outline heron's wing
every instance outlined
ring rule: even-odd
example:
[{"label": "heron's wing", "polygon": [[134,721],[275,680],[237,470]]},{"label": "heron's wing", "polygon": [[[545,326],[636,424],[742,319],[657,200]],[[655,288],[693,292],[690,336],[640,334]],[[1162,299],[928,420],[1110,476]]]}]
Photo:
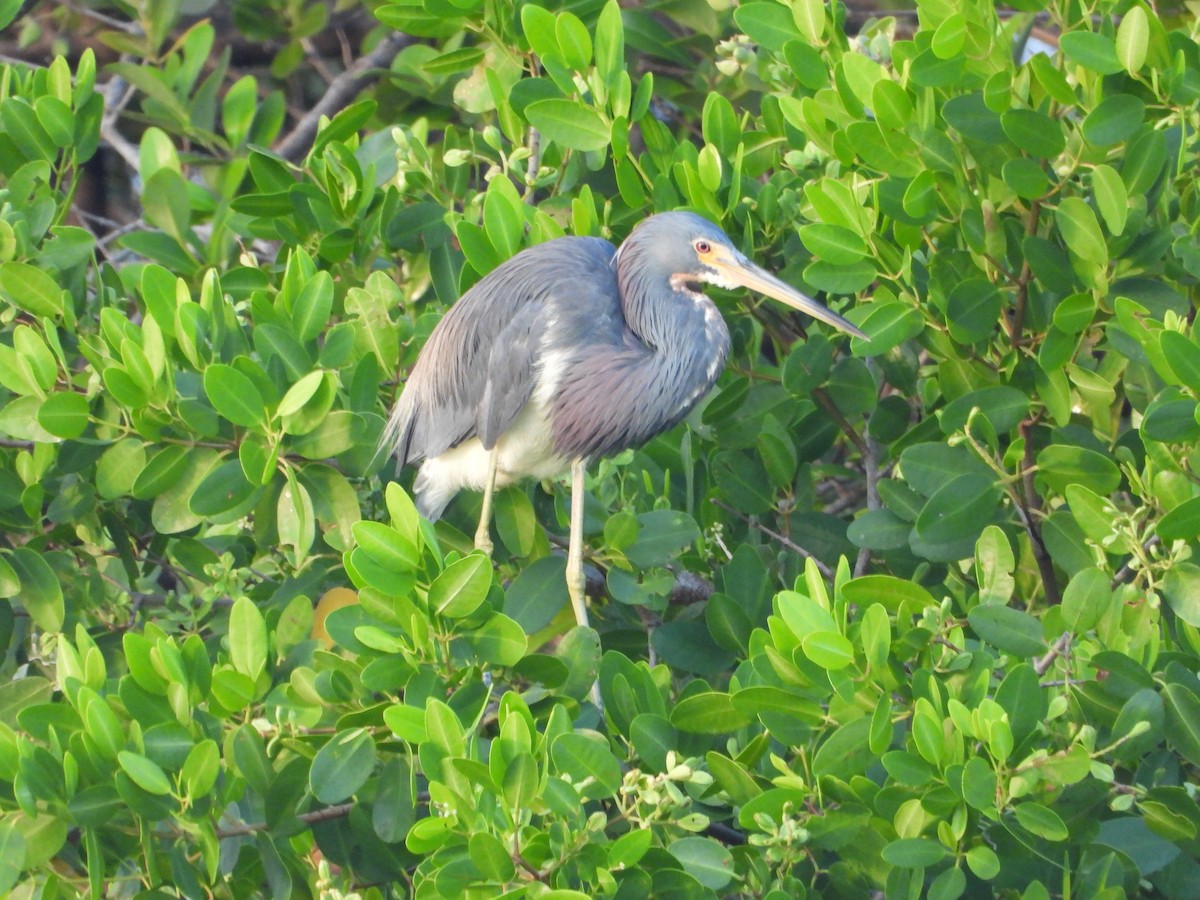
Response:
[{"label": "heron's wing", "polygon": [[541,354],[554,309],[576,297],[582,306],[596,302],[580,295],[597,293],[606,282],[612,284],[611,293],[603,302],[616,304],[615,285],[609,264],[616,250],[609,242],[592,238],[567,238],[541,244],[520,253],[483,278],[458,301],[435,327],[413,368],[385,430],[381,445],[395,451],[401,463],[435,456],[477,434],[489,445],[502,434],[532,395],[540,369]]}]

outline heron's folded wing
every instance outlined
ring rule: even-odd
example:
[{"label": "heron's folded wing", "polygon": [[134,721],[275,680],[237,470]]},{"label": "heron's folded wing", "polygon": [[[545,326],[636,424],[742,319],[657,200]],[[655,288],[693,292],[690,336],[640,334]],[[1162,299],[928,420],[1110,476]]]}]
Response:
[{"label": "heron's folded wing", "polygon": [[486,429],[491,444],[511,423],[532,394],[538,370],[537,355],[546,328],[551,326],[552,307],[583,285],[595,285],[599,273],[606,273],[615,249],[609,242],[593,238],[566,238],[531,247],[499,266],[469,290],[446,314],[430,336],[417,361],[388,424],[383,440],[405,462],[435,456]]}]

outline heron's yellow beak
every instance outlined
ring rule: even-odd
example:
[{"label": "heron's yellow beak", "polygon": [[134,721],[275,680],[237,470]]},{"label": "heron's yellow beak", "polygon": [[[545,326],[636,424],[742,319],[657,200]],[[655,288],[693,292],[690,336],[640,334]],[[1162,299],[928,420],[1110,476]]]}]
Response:
[{"label": "heron's yellow beak", "polygon": [[868,336],[858,328],[820,303],[803,294],[743,256],[725,252],[715,252],[704,262],[717,270],[724,286],[743,286],[779,301],[858,338],[869,340]]}]

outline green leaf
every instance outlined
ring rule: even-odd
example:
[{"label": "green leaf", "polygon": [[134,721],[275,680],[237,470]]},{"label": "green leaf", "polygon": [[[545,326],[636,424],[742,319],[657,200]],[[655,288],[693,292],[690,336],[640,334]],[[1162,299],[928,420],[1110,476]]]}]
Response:
[{"label": "green leaf", "polygon": [[339,803],[354,795],[366,782],[375,767],[376,759],[375,743],[370,731],[365,728],[357,728],[348,731],[340,732],[320,749],[312,761],[308,779],[309,789],[318,800],[327,804]]},{"label": "green leaf", "polygon": [[850,230],[837,225],[819,223],[800,226],[799,233],[802,241],[810,251],[832,263],[839,265],[848,265],[856,262],[869,253],[869,248],[864,240],[858,235]]},{"label": "green leaf", "polygon": [[668,563],[684,549],[696,541],[700,536],[698,527],[693,519],[685,514],[674,510],[655,510],[638,516],[639,529],[637,541],[626,551],[626,556],[635,567],[645,569]]},{"label": "green leaf", "polygon": [[1200,567],[1188,562],[1175,563],[1167,570],[1163,585],[1163,593],[1169,605],[1179,619],[1196,628],[1200,628]]},{"label": "green leaf", "polygon": [[117,757],[119,765],[134,783],[140,788],[153,795],[163,796],[171,793],[171,783],[161,768],[147,757],[130,751],[122,750]]},{"label": "green leaf", "polygon": [[72,392],[59,392],[50,395],[42,404],[38,412],[38,423],[49,432],[55,436],[70,440],[77,438],[83,434],[89,423],[89,406],[87,398],[83,395]]},{"label": "green leaf", "polygon": [[420,552],[414,541],[405,539],[399,531],[381,523],[366,521],[359,521],[352,526],[352,533],[359,549],[363,552],[375,563],[392,573],[405,574],[416,571],[420,563]]},{"label": "green leaf", "polygon": [[266,417],[264,400],[258,388],[250,378],[232,366],[218,363],[211,365],[205,370],[203,380],[206,395],[216,411],[223,417],[235,425],[250,427],[261,425]]},{"label": "green leaf", "polygon": [[1084,484],[1102,495],[1113,493],[1121,483],[1121,474],[1115,463],[1108,457],[1095,451],[1067,444],[1051,444],[1040,451],[1037,457],[1038,477],[1055,492],[1062,493],[1072,484]]},{"label": "green leaf", "polygon": [[706,887],[715,890],[719,890],[729,884],[734,875],[734,863],[732,853],[712,838],[693,836],[682,838],[673,842],[667,846],[667,851],[682,864],[685,871]]},{"label": "green leaf", "polygon": [[734,21],[743,32],[755,42],[770,50],[782,51],[786,43],[800,35],[795,22],[787,8],[772,2],[752,2],[739,5],[734,12]]},{"label": "green leaf", "polygon": [[[5,820],[0,822],[0,892],[7,895],[11,888],[15,886],[25,866],[26,855],[25,838],[11,815]],[[0,29],[4,26],[3,16],[0,14]]]},{"label": "green leaf", "polygon": [[1165,359],[1181,384],[1196,394],[1200,394],[1200,346],[1182,334],[1165,329],[1160,335],[1160,345]]},{"label": "green leaf", "polygon": [[621,771],[619,763],[606,742],[598,741],[578,733],[560,734],[551,746],[551,754],[555,767],[561,772],[570,776],[576,786],[586,779],[592,779],[592,783],[581,789],[584,796],[590,799],[601,799],[614,795],[621,784]]},{"label": "green leaf", "polygon": [[266,622],[254,602],[249,597],[243,596],[236,600],[230,612],[229,627],[229,642],[230,658],[236,670],[252,679],[257,679],[265,668],[267,663],[268,641]]},{"label": "green leaf", "polygon": [[502,788],[503,797],[511,809],[518,811],[528,807],[538,794],[540,777],[537,762],[529,752],[522,752],[513,758],[504,772]]},{"label": "green leaf", "polygon": [[1025,157],[1018,157],[1005,162],[1002,171],[1002,177],[1006,185],[1024,199],[1038,199],[1044,196],[1049,186],[1050,182],[1042,163]]},{"label": "green leaf", "polygon": [[881,604],[886,610],[897,611],[904,602],[921,608],[937,605],[933,597],[924,587],[911,581],[886,574],[876,574],[857,578],[842,586],[842,597],[848,601],[864,607],[874,604]]},{"label": "green leaf", "polygon": [[496,612],[480,626],[470,631],[468,639],[479,658],[495,666],[515,666],[523,657],[527,649],[527,641],[525,633],[520,624],[507,616]]},{"label": "green leaf", "polygon": [[515,620],[526,633],[533,634],[546,627],[569,600],[565,582],[565,556],[548,556],[538,560],[520,571],[507,590],[504,608],[505,614]]},{"label": "green leaf", "polygon": [[[1139,130],[1145,117],[1146,107],[1144,102],[1135,95],[1120,93],[1106,98],[1088,113],[1081,124],[1081,130],[1086,140],[1093,145],[1104,147],[1113,145],[1129,139]],[[1134,158],[1131,152],[1130,159]]]},{"label": "green leaf", "polygon": [[194,802],[203,798],[211,792],[221,772],[221,761],[220,750],[216,742],[210,739],[205,739],[195,744],[190,751],[180,771],[180,779],[186,796]]},{"label": "green leaf", "polygon": [[904,868],[923,868],[931,866],[940,861],[946,854],[945,848],[936,841],[925,838],[908,838],[893,841],[882,848],[881,854],[884,861],[892,865]]},{"label": "green leaf", "polygon": [[952,337],[961,343],[970,344],[990,336],[996,327],[1004,301],[1003,296],[995,285],[983,278],[968,278],[956,284],[947,298],[947,322]]},{"label": "green leaf", "polygon": [[753,717],[735,710],[730,694],[711,691],[692,695],[679,702],[670,712],[670,721],[673,726],[682,732],[705,734],[720,734],[738,730],[753,721]]},{"label": "green leaf", "polygon": [[598,17],[595,36],[595,60],[597,71],[606,84],[612,85],[624,68],[624,33],[620,7],[617,0],[608,0]]},{"label": "green leaf", "polygon": [[826,19],[825,3],[821,0],[798,0],[792,4],[792,13],[794,22],[804,39],[810,44],[819,44],[824,32]]},{"label": "green leaf", "polygon": [[1129,212],[1129,199],[1124,183],[1116,170],[1106,165],[1101,164],[1094,167],[1092,175],[1093,190],[1098,208],[1106,226],[1111,234],[1120,236],[1124,231]]},{"label": "green leaf", "polygon": [[334,294],[333,280],[328,272],[318,271],[314,277],[306,283],[292,302],[292,333],[301,343],[314,340],[324,329],[329,319],[333,304]]},{"label": "green leaf", "polygon": [[1085,632],[1097,624],[1110,607],[1111,590],[1109,574],[1101,569],[1089,567],[1080,570],[1074,574],[1063,593],[1062,610],[1064,624],[1073,631],[1079,633]]},{"label": "green leaf", "polygon": [[511,856],[499,838],[488,832],[477,832],[471,835],[468,843],[470,861],[486,880],[498,882],[506,882],[511,880],[515,873],[515,865]]},{"label": "green leaf", "polygon": [[568,671],[568,678],[561,688],[562,693],[571,697],[581,698],[589,692],[596,681],[601,659],[600,639],[598,633],[590,627],[576,626],[566,633],[560,641],[556,653],[559,659],[566,664]]},{"label": "green leaf", "polygon": [[430,585],[428,597],[429,606],[434,613],[451,618],[465,618],[481,606],[491,588],[493,576],[491,560],[482,553],[473,553],[449,565]]},{"label": "green leaf", "polygon": [[852,664],[854,660],[854,648],[850,641],[839,633],[828,631],[814,631],[803,636],[801,646],[805,656],[826,670],[839,670]]},{"label": "green leaf", "polygon": [[1149,45],[1149,25],[1145,9],[1135,4],[1128,9],[1122,17],[1117,29],[1115,49],[1117,57],[1124,69],[1131,75],[1137,74],[1145,62]]},{"label": "green leaf", "polygon": [[40,123],[36,114],[24,98],[11,96],[0,104],[0,122],[12,142],[27,160],[34,161],[40,160],[51,161],[55,160],[58,154],[57,147]]},{"label": "green leaf", "polygon": [[592,56],[592,44],[587,28],[578,17],[566,10],[557,14],[555,32],[557,41],[563,60],[567,66],[578,71],[583,71],[589,66]]},{"label": "green leaf", "polygon": [[1039,804],[1026,801],[1017,805],[1014,810],[1017,821],[1030,832],[1046,840],[1057,842],[1065,840],[1069,835],[1067,827],[1059,815],[1052,810]]},{"label": "green leaf", "polygon": [[1029,109],[1010,109],[1001,115],[1001,126],[1006,136],[1020,148],[1035,157],[1046,159],[1057,157],[1065,149],[1066,141],[1062,125],[1042,112]]},{"label": "green leaf", "polygon": [[161,168],[145,181],[142,194],[142,201],[147,219],[182,246],[186,246],[190,232],[191,212],[187,184],[180,173],[170,168]]},{"label": "green leaf", "polygon": [[63,312],[63,290],[49,274],[27,263],[9,261],[0,264],[0,295],[19,309],[36,316],[56,317]]},{"label": "green leaf", "polygon": [[1200,497],[1194,497],[1168,511],[1158,523],[1156,533],[1163,541],[1188,540],[1200,536]]},{"label": "green leaf", "polygon": [[61,586],[57,577],[43,555],[28,547],[18,547],[10,552],[11,566],[20,582],[21,588],[19,596],[20,601],[34,623],[44,631],[53,633],[61,630],[65,616],[65,605]]},{"label": "green leaf", "polygon": [[1000,860],[995,852],[988,845],[980,844],[969,849],[966,854],[967,865],[976,876],[984,880],[990,880],[998,875],[1001,870]]},{"label": "green leaf", "polygon": [[1026,658],[1046,651],[1041,622],[1028,613],[1004,606],[976,606],[968,613],[968,622],[980,639],[1001,651]]},{"label": "green leaf", "polygon": [[1118,58],[1113,39],[1102,34],[1080,30],[1075,30],[1061,35],[1059,46],[1066,56],[1074,62],[1101,75],[1112,75],[1123,70],[1123,66]]},{"label": "green leaf", "polygon": [[1106,244],[1093,211],[1086,202],[1077,197],[1069,197],[1061,201],[1055,213],[1055,221],[1069,250],[1082,260],[1101,266],[1106,266],[1109,258]]},{"label": "green leaf", "polygon": [[923,540],[931,544],[942,544],[968,538],[973,542],[980,531],[996,515],[1001,491],[992,478],[975,474],[963,474],[951,480],[933,494],[917,518],[916,531]]},{"label": "green leaf", "polygon": [[565,148],[583,151],[596,151],[608,146],[611,135],[611,128],[602,115],[593,108],[574,100],[551,98],[533,102],[525,109],[525,114],[531,124],[538,129],[543,138],[560,144]]},{"label": "green leaf", "polygon": [[246,479],[240,462],[236,460],[227,460],[210,471],[199,484],[188,499],[189,510],[199,516],[212,517],[239,508],[254,495],[255,486]]}]

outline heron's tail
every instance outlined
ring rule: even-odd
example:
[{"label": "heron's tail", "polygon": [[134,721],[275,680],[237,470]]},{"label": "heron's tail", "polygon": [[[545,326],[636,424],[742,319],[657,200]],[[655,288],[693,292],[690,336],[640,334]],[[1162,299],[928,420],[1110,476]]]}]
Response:
[{"label": "heron's tail", "polygon": [[409,454],[415,422],[415,417],[409,403],[405,402],[405,397],[403,393],[394,407],[381,433],[372,463],[381,456],[395,455],[397,459],[397,472],[409,459]]},{"label": "heron's tail", "polygon": [[419,513],[431,522],[437,521],[442,515],[450,502],[458,492],[458,487],[435,477],[438,466],[432,465],[427,461],[420,469],[413,483],[414,501]]}]

